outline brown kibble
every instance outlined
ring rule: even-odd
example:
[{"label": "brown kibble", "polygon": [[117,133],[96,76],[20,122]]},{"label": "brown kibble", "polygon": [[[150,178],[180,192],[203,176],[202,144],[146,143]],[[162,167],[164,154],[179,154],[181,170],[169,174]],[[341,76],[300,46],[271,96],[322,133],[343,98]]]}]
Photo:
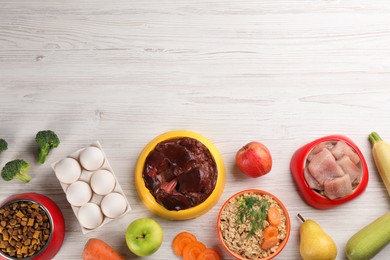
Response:
[{"label": "brown kibble", "polygon": [[27,246],[23,246],[21,252],[21,254],[25,254],[24,255],[28,253],[28,247]]},{"label": "brown kibble", "polygon": [[3,234],[3,238],[1,238],[5,241],[8,241],[9,240],[9,236],[8,231],[4,231]]},{"label": "brown kibble", "polygon": [[27,224],[27,226],[31,226],[30,227],[34,225],[34,219],[33,218],[29,218]]},{"label": "brown kibble", "polygon": [[37,209],[39,208],[39,204],[34,203],[30,206],[32,207],[30,208]]},{"label": "brown kibble", "polygon": [[31,244],[31,240],[32,239],[28,238],[24,241],[24,245],[27,246],[29,246]]},{"label": "brown kibble", "polygon": [[9,241],[9,244],[14,247],[16,245],[16,241],[11,238]]},{"label": "brown kibble", "polygon": [[19,210],[16,214],[17,217],[19,218],[23,218],[24,216],[24,214],[20,211]]},{"label": "brown kibble", "polygon": [[38,239],[41,233],[40,231],[36,230],[33,235],[33,238]]},{"label": "brown kibble", "polygon": [[18,201],[18,202],[7,205],[0,209],[0,250],[9,256],[19,258],[24,258],[32,256],[41,250],[46,244],[50,236],[51,225],[47,213],[41,208],[39,204],[28,201]]},{"label": "brown kibble", "polygon": [[43,218],[41,214],[37,214],[36,216],[36,220],[39,224],[40,223],[43,221]]}]

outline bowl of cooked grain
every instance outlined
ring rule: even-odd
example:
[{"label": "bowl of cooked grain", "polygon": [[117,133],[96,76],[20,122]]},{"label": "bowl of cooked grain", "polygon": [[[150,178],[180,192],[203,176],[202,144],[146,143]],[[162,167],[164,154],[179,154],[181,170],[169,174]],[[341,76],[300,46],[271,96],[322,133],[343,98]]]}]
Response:
[{"label": "bowl of cooked grain", "polygon": [[241,191],[233,195],[223,204],[218,215],[217,228],[218,235],[223,246],[231,255],[238,259],[244,260],[251,259],[262,260],[271,259],[278,255],[283,249],[288,241],[290,233],[290,220],[288,212],[285,206],[277,197],[270,193],[262,190],[252,189]]}]

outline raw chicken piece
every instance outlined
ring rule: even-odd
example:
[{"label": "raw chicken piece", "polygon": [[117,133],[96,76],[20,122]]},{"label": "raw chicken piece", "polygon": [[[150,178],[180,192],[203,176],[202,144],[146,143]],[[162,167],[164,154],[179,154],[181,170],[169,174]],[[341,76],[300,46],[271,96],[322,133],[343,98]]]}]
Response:
[{"label": "raw chicken piece", "polygon": [[333,148],[334,144],[335,143],[329,142],[322,142],[317,145],[312,149],[307,157],[307,160],[310,161],[311,161],[314,156],[318,153],[321,152],[324,148],[328,148],[326,149],[330,150]]},{"label": "raw chicken piece", "polygon": [[338,141],[331,151],[335,158],[338,159],[339,159],[345,155],[349,156],[351,160],[354,164],[358,164],[360,162],[360,158],[359,157],[352,148],[343,141]]},{"label": "raw chicken piece", "polygon": [[320,191],[324,189],[322,184],[321,186],[318,181],[312,176],[307,168],[305,168],[304,171],[304,177],[308,185],[311,189],[319,190]]},{"label": "raw chicken piece", "polygon": [[311,175],[317,180],[320,185],[323,185],[325,181],[334,179],[335,178],[343,176],[345,174],[339,165],[337,164],[335,159],[331,152],[325,148],[323,150],[315,155],[308,165],[308,169]]},{"label": "raw chicken piece", "polygon": [[361,179],[362,173],[361,169],[355,164],[351,161],[350,157],[346,156],[344,156],[337,160],[337,164],[340,165],[340,166],[344,172],[350,176],[352,184],[353,183],[359,183]]},{"label": "raw chicken piece", "polygon": [[333,199],[340,198],[350,195],[352,192],[352,187],[351,180],[348,174],[345,174],[344,176],[333,179],[334,180],[325,181],[324,186],[324,193],[329,199]]}]

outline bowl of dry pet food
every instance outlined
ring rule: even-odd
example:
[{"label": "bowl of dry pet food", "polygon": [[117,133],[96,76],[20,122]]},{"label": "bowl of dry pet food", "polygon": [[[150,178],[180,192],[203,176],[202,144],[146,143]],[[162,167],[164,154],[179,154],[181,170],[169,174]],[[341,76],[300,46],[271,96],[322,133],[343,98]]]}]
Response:
[{"label": "bowl of dry pet food", "polygon": [[61,211],[54,201],[44,195],[31,192],[29,193],[16,194],[11,196],[1,203],[0,210],[0,259],[30,259],[39,260],[52,259],[61,248],[65,234],[65,223]]}]

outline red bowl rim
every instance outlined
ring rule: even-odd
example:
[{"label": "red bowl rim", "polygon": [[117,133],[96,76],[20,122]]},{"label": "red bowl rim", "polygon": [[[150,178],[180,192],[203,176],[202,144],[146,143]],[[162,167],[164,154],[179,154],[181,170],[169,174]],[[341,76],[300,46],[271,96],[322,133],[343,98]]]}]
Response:
[{"label": "red bowl rim", "polygon": [[257,193],[263,195],[267,195],[271,197],[275,200],[282,209],[285,215],[286,219],[286,236],[279,246],[277,250],[272,254],[264,258],[258,258],[255,260],[268,260],[272,259],[278,255],[284,248],[288,242],[291,230],[291,223],[289,214],[287,209],[280,199],[274,195],[266,191],[257,189],[247,189],[238,192],[231,196],[225,201],[220,210],[218,214],[217,224],[217,228],[218,236],[223,246],[227,252],[231,254],[235,258],[243,260],[248,260],[240,255],[229,249],[225,243],[220,230],[220,220],[221,214],[224,209],[231,199],[246,193]]}]

